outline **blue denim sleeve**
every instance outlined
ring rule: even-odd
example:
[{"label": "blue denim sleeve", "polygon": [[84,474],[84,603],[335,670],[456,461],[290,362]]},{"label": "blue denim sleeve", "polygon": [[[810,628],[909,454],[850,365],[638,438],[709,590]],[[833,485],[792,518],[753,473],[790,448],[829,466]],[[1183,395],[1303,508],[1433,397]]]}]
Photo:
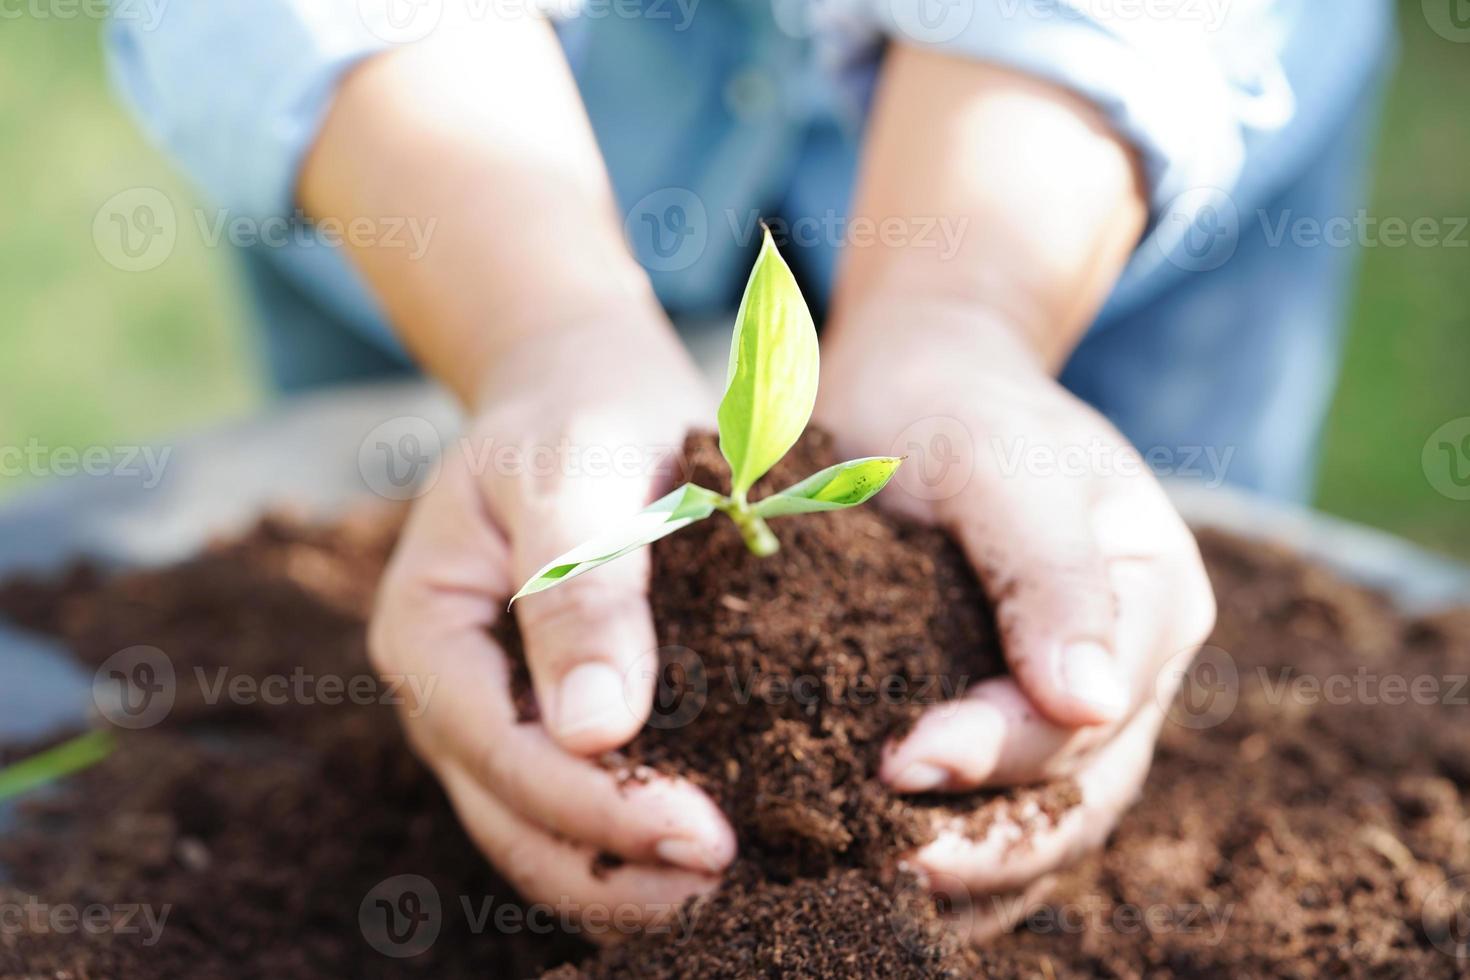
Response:
[{"label": "blue denim sleeve", "polygon": [[1292,90],[1280,68],[1278,53],[1295,0],[1108,0],[855,0],[864,12],[847,20],[887,37],[1008,66],[1075,91],[1102,109],[1114,129],[1139,151],[1155,215],[1183,192],[1202,187],[1229,188],[1244,164],[1246,130],[1279,128],[1294,112]]},{"label": "blue denim sleeve", "polygon": [[362,13],[371,4],[314,0],[171,0],[160,16],[149,20],[114,17],[107,26],[106,46],[113,83],[153,139],[169,152],[217,206],[257,220],[293,212],[297,171],[329,107],[340,76],[358,60],[387,46]]}]

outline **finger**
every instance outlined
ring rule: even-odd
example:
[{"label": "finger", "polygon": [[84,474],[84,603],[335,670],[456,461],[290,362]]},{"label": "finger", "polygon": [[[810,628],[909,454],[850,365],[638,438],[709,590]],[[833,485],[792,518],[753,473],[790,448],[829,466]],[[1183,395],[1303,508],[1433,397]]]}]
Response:
[{"label": "finger", "polygon": [[958,792],[988,787],[1030,784],[1069,775],[1080,759],[1115,733],[1114,726],[1076,728],[1059,725],[1038,713],[1033,703],[1012,678],[1002,677],[979,683],[962,698],[929,708],[904,740],[884,751],[879,777],[899,793]]},{"label": "finger", "polygon": [[1156,479],[1147,477],[1116,481],[1092,508],[1092,519],[1100,549],[1105,556],[1119,602],[1116,651],[1126,673],[1131,679],[1135,700],[1145,699],[1159,668],[1168,658],[1203,644],[1214,627],[1216,609],[1214,592],[1194,537]]},{"label": "finger", "polygon": [[512,704],[494,670],[460,670],[455,671],[455,681],[435,707],[436,737],[443,740],[438,751],[454,760],[508,806],[545,830],[633,861],[662,862],[705,873],[722,871],[735,857],[737,840],[723,814],[704,793],[687,781],[651,775],[625,780],[592,762],[567,753],[537,724],[515,724]]},{"label": "finger", "polygon": [[640,928],[677,916],[685,899],[711,891],[719,885],[718,877],[667,868],[630,864],[607,870],[597,869],[595,850],[554,838],[528,823],[484,790],[476,780],[453,765],[445,767],[440,775],[456,813],[477,847],[526,900],[551,905],[559,916],[569,916],[582,923],[584,936],[598,942],[619,941]]},{"label": "finger", "polygon": [[1010,671],[1041,712],[1057,724],[1074,726],[1113,723],[1127,715],[1130,698],[1115,657],[1116,600],[1108,579],[1106,563],[1094,536],[1089,514],[1088,481],[1066,476],[1036,477],[999,475],[970,487],[959,499],[953,528],[995,607],[995,614]]},{"label": "finger", "polygon": [[491,597],[496,577],[505,578],[492,557],[507,552],[502,539],[483,521],[474,521],[477,489],[468,469],[448,459],[439,484],[416,507],[384,579],[370,632],[370,650],[380,673],[394,675],[406,701],[400,709],[413,745],[431,764],[448,757],[526,819],[550,831],[631,860],[666,862],[702,871],[725,867],[735,854],[735,839],[725,818],[704,793],[685,781],[656,777],[622,785],[614,774],[563,750],[536,724],[517,724],[509,667],[502,652],[489,638],[487,629],[500,612],[500,599]]},{"label": "finger", "polygon": [[[1012,678],[997,678],[976,684],[963,699],[931,708],[902,742],[886,751],[880,774],[899,792],[956,791],[1032,783],[1071,774],[1090,751],[1114,736],[1119,725],[1072,728],[1039,713]],[[1166,703],[1171,690],[1160,686],[1162,666],[1174,657],[1191,652],[1205,638],[1213,622],[1214,599],[1192,538],[1171,511],[1156,513],[1166,502],[1151,502],[1146,510],[1156,515],[1146,520],[1127,516],[1142,513],[1134,504],[1109,505],[1108,529],[1119,549],[1108,556],[1107,578],[1119,602],[1114,631],[1117,663],[1128,686],[1130,711],[1145,703]],[[1152,535],[1140,526],[1136,535],[1127,528],[1143,524],[1156,528]],[[1170,521],[1177,522],[1177,533],[1169,529]]]},{"label": "finger", "polygon": [[[617,748],[633,737],[646,721],[651,708],[657,644],[647,594],[650,565],[647,550],[637,551],[560,587],[522,599],[515,606],[542,721],[556,740],[570,751],[590,755]],[[644,473],[607,473],[593,478],[567,469],[550,473],[524,473],[509,477],[491,477],[493,496],[508,522],[516,584],[526,581],[550,560],[626,521],[652,499],[652,480]],[[611,432],[596,442],[612,451],[621,447]]]},{"label": "finger", "polygon": [[1020,891],[1034,881],[1070,863],[1105,842],[1120,814],[1131,804],[1141,790],[1152,757],[1153,745],[1164,714],[1151,706],[1139,714],[1118,736],[1092,756],[1076,777],[1083,801],[1053,822],[1033,802],[994,822],[981,840],[968,837],[959,823],[941,832],[935,840],[918,851],[911,860],[926,875],[959,880],[973,894],[998,894]]}]

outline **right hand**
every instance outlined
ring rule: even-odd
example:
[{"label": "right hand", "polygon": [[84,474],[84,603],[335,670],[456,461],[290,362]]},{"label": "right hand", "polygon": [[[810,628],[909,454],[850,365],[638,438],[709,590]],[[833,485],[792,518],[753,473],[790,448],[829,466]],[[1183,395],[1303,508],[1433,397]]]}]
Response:
[{"label": "right hand", "polygon": [[[700,376],[666,322],[641,317],[534,334],[489,371],[466,436],[447,452],[438,482],[416,503],[383,580],[369,633],[372,660],[381,674],[419,675],[432,693],[401,711],[410,743],[440,779],[473,841],[528,901],[549,903],[574,918],[637,907],[645,923],[667,913],[688,896],[712,889],[735,854],[735,835],[714,802],[688,782],[662,777],[624,783],[589,758],[623,745],[641,729],[651,709],[658,648],[647,598],[650,564],[646,549],[556,589],[516,603],[540,720],[518,722],[506,655],[487,633],[517,588],[544,563],[641,508],[669,488],[672,459],[690,428],[711,425],[711,404]],[[594,874],[593,861],[606,852],[628,863]]]}]

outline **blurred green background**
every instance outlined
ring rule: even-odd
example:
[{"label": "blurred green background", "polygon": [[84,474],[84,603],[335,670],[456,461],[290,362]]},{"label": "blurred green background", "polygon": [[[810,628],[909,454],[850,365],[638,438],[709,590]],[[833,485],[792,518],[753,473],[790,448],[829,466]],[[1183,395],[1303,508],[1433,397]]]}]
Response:
[{"label": "blurred green background", "polygon": [[[100,205],[121,188],[153,186],[182,201],[191,193],[112,99],[105,79],[95,19],[41,20],[23,16],[0,21],[0,168],[7,200],[0,222],[0,445],[117,445],[152,439],[248,412],[263,402],[242,300],[226,251],[208,248],[192,227],[182,229],[170,260],[145,276],[122,271],[101,260],[92,240],[92,221]],[[1470,248],[1374,247],[1363,252],[1345,368],[1326,440],[1319,502],[1324,509],[1392,530],[1438,550],[1470,557],[1470,504],[1435,492],[1420,457],[1429,435],[1449,420],[1470,415]],[[1444,218],[1470,214],[1470,124],[1465,101],[1470,88],[1470,43],[1453,43],[1430,30],[1420,0],[1404,0],[1400,8],[1404,55],[1389,99],[1371,207],[1377,215]],[[25,481],[0,478],[0,497]]]}]

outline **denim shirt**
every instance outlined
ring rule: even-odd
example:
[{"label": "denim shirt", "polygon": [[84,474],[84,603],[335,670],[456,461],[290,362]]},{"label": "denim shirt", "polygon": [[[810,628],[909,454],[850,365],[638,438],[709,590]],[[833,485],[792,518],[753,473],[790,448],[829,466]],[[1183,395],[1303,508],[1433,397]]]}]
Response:
[{"label": "denim shirt", "polygon": [[[845,222],[864,119],[884,43],[897,40],[1000,64],[1050,80],[1091,100],[1140,155],[1151,205],[1151,225],[1093,331],[1136,318],[1154,303],[1216,268],[1212,254],[1224,231],[1310,174],[1368,98],[1386,60],[1394,12],[1390,0],[1053,0],[172,0],[153,16],[123,0],[108,25],[107,45],[114,82],[150,134],[172,154],[215,207],[253,221],[294,214],[296,175],[345,71],[366,56],[495,11],[523,11],[537,1],[555,19],[626,220],[628,238],[666,306],[697,315],[732,307],[761,217]],[[387,350],[400,351],[376,303],[338,249],[303,247],[295,238],[267,255],[275,270],[358,335]],[[829,289],[843,234],[816,234],[793,260],[821,298]]]}]

